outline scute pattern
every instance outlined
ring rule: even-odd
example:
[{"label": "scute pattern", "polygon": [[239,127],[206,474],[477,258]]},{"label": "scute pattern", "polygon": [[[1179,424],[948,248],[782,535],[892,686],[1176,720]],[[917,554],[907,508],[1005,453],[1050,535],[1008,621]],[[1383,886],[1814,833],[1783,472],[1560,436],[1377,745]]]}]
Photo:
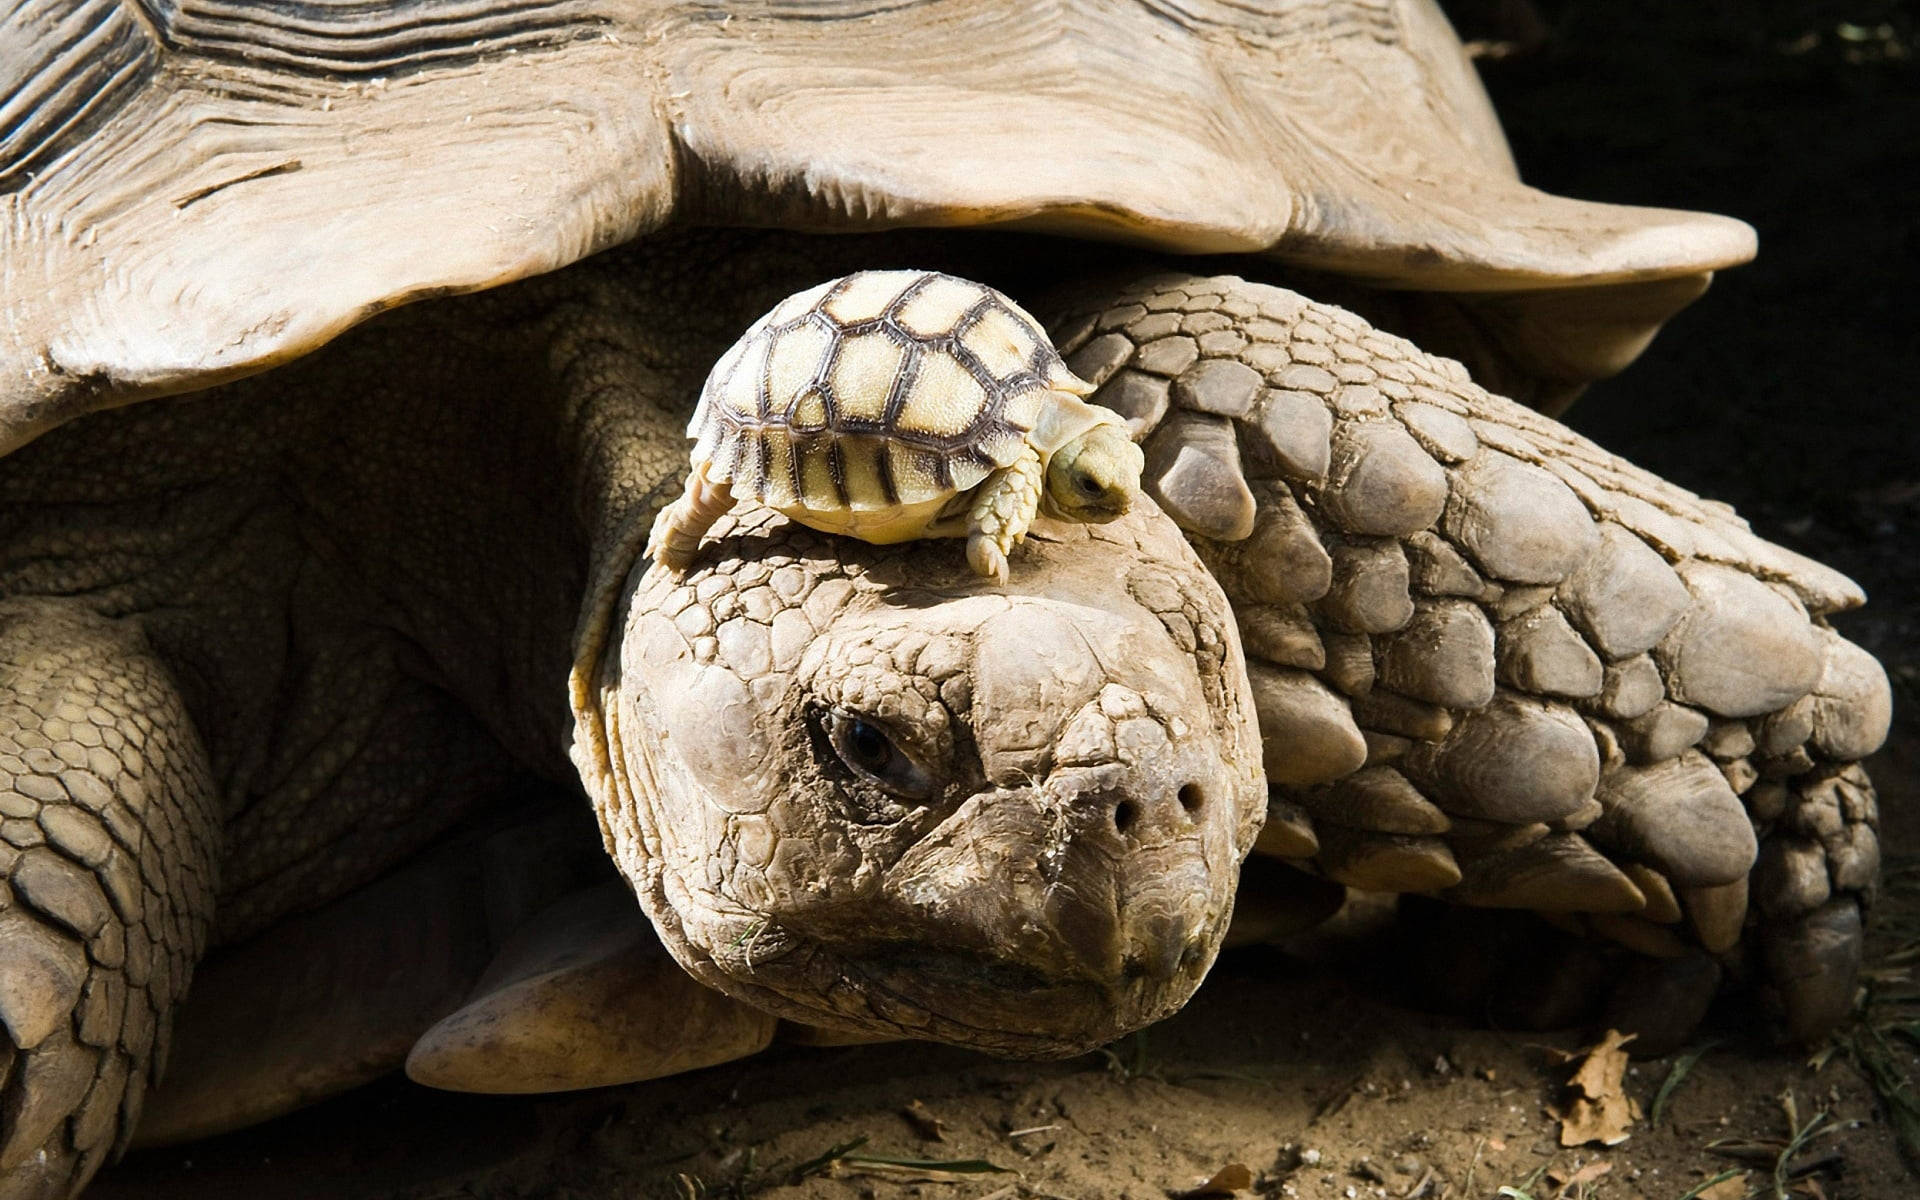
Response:
[{"label": "scute pattern", "polygon": [[144,86],[159,67],[159,49],[126,5],[107,0],[76,4],[66,0],[27,0],[8,12],[6,32],[10,43],[16,36],[56,47],[40,61],[14,52],[0,57],[0,147],[0,195],[18,189],[32,173],[51,162],[63,150],[87,137]]},{"label": "scute pattern", "polygon": [[304,0],[295,4],[222,3],[214,0],[30,0],[7,16],[9,41],[21,30],[23,44],[43,48],[44,58],[8,55],[0,74],[0,195],[13,190],[115,116],[166,65],[191,78],[217,63],[268,69],[322,81],[393,76],[472,63],[525,50],[558,45],[607,24],[569,0],[458,0],[452,3],[415,0],[371,5],[362,0]]},{"label": "scute pattern", "polygon": [[1148,489],[1188,532],[1237,607],[1266,742],[1273,814],[1285,833],[1262,843],[1350,886],[1434,892],[1462,904],[1547,910],[1643,953],[1727,953],[1756,921],[1777,977],[1790,1031],[1816,1031],[1842,1011],[1858,956],[1858,913],[1879,867],[1874,792],[1858,761],[1887,731],[1888,681],[1876,662],[1828,628],[1825,615],[1863,601],[1851,580],[1758,538],[1731,510],[1633,467],[1540,414],[1477,388],[1459,364],[1429,355],[1343,311],[1235,277],[1153,276],[1090,309],[1067,305],[1060,348],[1147,440]]},{"label": "scute pattern", "polygon": [[798,504],[818,510],[876,510],[966,490],[1016,458],[1038,415],[1040,397],[1071,377],[1043,333],[1016,304],[991,289],[936,272],[866,270],[783,303],[746,333],[710,376],[687,432],[697,440],[693,460],[709,462],[710,476],[775,507]]},{"label": "scute pattern", "polygon": [[131,0],[170,51],[207,58],[271,64],[283,70],[326,76],[389,75],[564,41],[573,26],[588,28],[605,22],[588,16],[567,0],[400,0],[371,5],[362,0],[309,0],[278,4],[223,3],[219,0]]}]

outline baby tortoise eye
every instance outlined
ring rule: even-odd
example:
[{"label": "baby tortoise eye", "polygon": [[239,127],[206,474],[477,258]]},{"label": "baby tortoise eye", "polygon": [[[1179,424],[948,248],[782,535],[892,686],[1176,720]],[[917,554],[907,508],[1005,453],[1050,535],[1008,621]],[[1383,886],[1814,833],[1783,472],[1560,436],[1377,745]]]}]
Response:
[{"label": "baby tortoise eye", "polygon": [[1100,481],[1091,474],[1080,474],[1077,478],[1077,487],[1081,494],[1090,498],[1098,498],[1105,490]]},{"label": "baby tortoise eye", "polygon": [[827,730],[832,747],[845,766],[857,776],[891,794],[908,799],[926,799],[938,789],[937,780],[900,747],[882,725],[843,710],[833,709],[827,715]]}]

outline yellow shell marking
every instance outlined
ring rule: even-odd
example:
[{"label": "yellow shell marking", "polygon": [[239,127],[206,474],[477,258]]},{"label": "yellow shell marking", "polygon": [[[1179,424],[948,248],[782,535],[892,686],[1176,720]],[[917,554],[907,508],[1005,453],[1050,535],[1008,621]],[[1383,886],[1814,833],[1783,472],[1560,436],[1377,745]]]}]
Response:
[{"label": "yellow shell marking", "polygon": [[758,420],[759,387],[767,356],[767,344],[765,338],[754,338],[748,344],[732,366],[730,373],[723,377],[717,398],[727,411],[735,415],[736,419]]},{"label": "yellow shell marking", "polygon": [[902,428],[924,431],[937,436],[953,436],[972,426],[986,402],[986,392],[973,375],[948,353],[924,347],[920,355],[917,372],[899,415],[897,425]]},{"label": "yellow shell marking", "polygon": [[943,484],[937,472],[937,456],[932,452],[890,440],[887,445],[887,454],[897,495],[902,503],[913,504],[941,495],[950,494],[952,490]]},{"label": "yellow shell marking", "polygon": [[988,310],[961,335],[960,342],[977,356],[994,379],[1002,379],[1028,368],[1037,347],[1031,335],[1004,311],[996,308]]},{"label": "yellow shell marking", "polygon": [[896,312],[895,319],[904,328],[921,337],[937,338],[954,333],[962,316],[979,302],[985,294],[979,287],[941,276],[923,287]]},{"label": "yellow shell marking", "polygon": [[843,336],[830,377],[836,407],[842,420],[879,422],[884,418],[886,405],[904,357],[904,349],[884,331],[854,336]]},{"label": "yellow shell marking", "polygon": [[808,387],[818,378],[821,367],[830,349],[834,335],[817,323],[809,322],[779,334],[772,342],[768,363],[768,393],[776,404]]},{"label": "yellow shell marking", "polygon": [[803,392],[793,401],[788,418],[790,426],[799,431],[825,430],[827,423],[826,397],[819,389],[810,389]]},{"label": "yellow shell marking", "polygon": [[825,511],[841,507],[842,501],[834,482],[830,459],[832,442],[823,438],[808,440],[801,448],[800,468],[801,488],[801,502],[806,508],[817,511]]},{"label": "yellow shell marking", "polygon": [[793,459],[795,448],[791,438],[775,433],[762,437],[766,448],[766,471],[757,498],[772,507],[781,508],[793,505],[799,501],[799,495],[793,484]]},{"label": "yellow shell marking", "polygon": [[1032,430],[1038,421],[1043,407],[1049,402],[1047,391],[1035,389],[1008,398],[1002,409],[1002,417],[1006,424],[1023,432]]},{"label": "yellow shell marking", "polygon": [[882,439],[865,436],[842,436],[839,440],[844,479],[849,507],[856,511],[869,511],[889,507],[893,502],[888,499],[879,471]]},{"label": "yellow shell marking", "polygon": [[841,325],[850,325],[878,318],[904,289],[924,273],[917,271],[878,271],[853,275],[824,306],[824,311]]}]

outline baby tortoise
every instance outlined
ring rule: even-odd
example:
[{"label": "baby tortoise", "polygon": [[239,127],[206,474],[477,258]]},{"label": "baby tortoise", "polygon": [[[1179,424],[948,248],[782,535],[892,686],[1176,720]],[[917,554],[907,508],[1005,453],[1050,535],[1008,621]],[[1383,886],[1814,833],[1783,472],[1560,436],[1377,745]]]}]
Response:
[{"label": "baby tortoise", "polygon": [[859,271],[789,297],[762,318],[720,359],[706,382],[687,434],[696,441],[685,492],[654,525],[648,553],[677,575],[690,565],[703,535],[743,494],[815,529],[885,545],[926,537],[967,537],[967,561],[978,574],[1006,583],[1008,551],[1023,541],[1035,515],[1102,524],[1127,513],[1139,488],[1144,459],[1119,415],[1081,399],[1093,389],[1069,371],[1039,324],[1010,299],[989,287],[931,270]]}]

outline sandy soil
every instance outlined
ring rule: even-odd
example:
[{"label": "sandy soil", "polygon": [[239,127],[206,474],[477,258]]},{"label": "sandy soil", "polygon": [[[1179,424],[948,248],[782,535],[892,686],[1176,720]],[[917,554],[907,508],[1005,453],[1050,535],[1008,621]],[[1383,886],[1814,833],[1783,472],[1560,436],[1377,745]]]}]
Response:
[{"label": "sandy soil", "polygon": [[[1541,1047],[1576,1048],[1580,1036],[1494,1033],[1390,1003],[1369,975],[1393,974],[1393,961],[1358,973],[1266,948],[1230,954],[1186,1012],[1101,1056],[1033,1066],[918,1045],[780,1049],[752,1060],[658,1083],[562,1097],[492,1099],[443,1095],[391,1080],[255,1131],[200,1145],[136,1155],[99,1180],[90,1197],[691,1197],[1147,1200],[1194,1187],[1227,1163],[1246,1164],[1259,1195],[1492,1198],[1507,1186],[1529,1195],[1676,1200],[1731,1167],[1756,1172],[1707,1196],[1773,1195],[1772,1160],[1792,1127],[1825,1112],[1833,1125],[1796,1158],[1795,1195],[1873,1200],[1920,1195],[1873,1089],[1844,1051],[1814,1070],[1805,1054],[1767,1049],[1732,1009],[1708,1035],[1719,1039],[1677,1087],[1658,1124],[1642,1119],[1619,1147],[1562,1149],[1550,1111],[1567,1073]],[[1920,533],[1920,425],[1910,413],[1920,360],[1908,290],[1920,277],[1910,180],[1920,177],[1920,95],[1910,57],[1916,19],[1894,2],[1541,3],[1551,37],[1538,51],[1485,67],[1529,181],[1570,195],[1732,212],[1761,229],[1762,262],[1726,276],[1624,378],[1592,391],[1573,422],[1604,443],[1692,487],[1735,502],[1761,533],[1833,562],[1865,583],[1874,601],[1841,628],[1886,661],[1904,709],[1877,768],[1894,868],[1920,872],[1920,729],[1911,704],[1920,681],[1920,565],[1910,551]],[[1912,946],[1920,904],[1893,888],[1876,911],[1876,955]],[[1635,1063],[1625,1089],[1647,1108],[1674,1060]],[[988,1163],[1006,1173],[952,1173],[856,1161],[861,1157]],[[945,1125],[942,1141],[902,1112],[915,1100]],[[1709,1147],[1720,1138],[1747,1142],[1748,1160]],[[1920,1071],[1907,1043],[1895,1043],[1909,1073]]]}]

